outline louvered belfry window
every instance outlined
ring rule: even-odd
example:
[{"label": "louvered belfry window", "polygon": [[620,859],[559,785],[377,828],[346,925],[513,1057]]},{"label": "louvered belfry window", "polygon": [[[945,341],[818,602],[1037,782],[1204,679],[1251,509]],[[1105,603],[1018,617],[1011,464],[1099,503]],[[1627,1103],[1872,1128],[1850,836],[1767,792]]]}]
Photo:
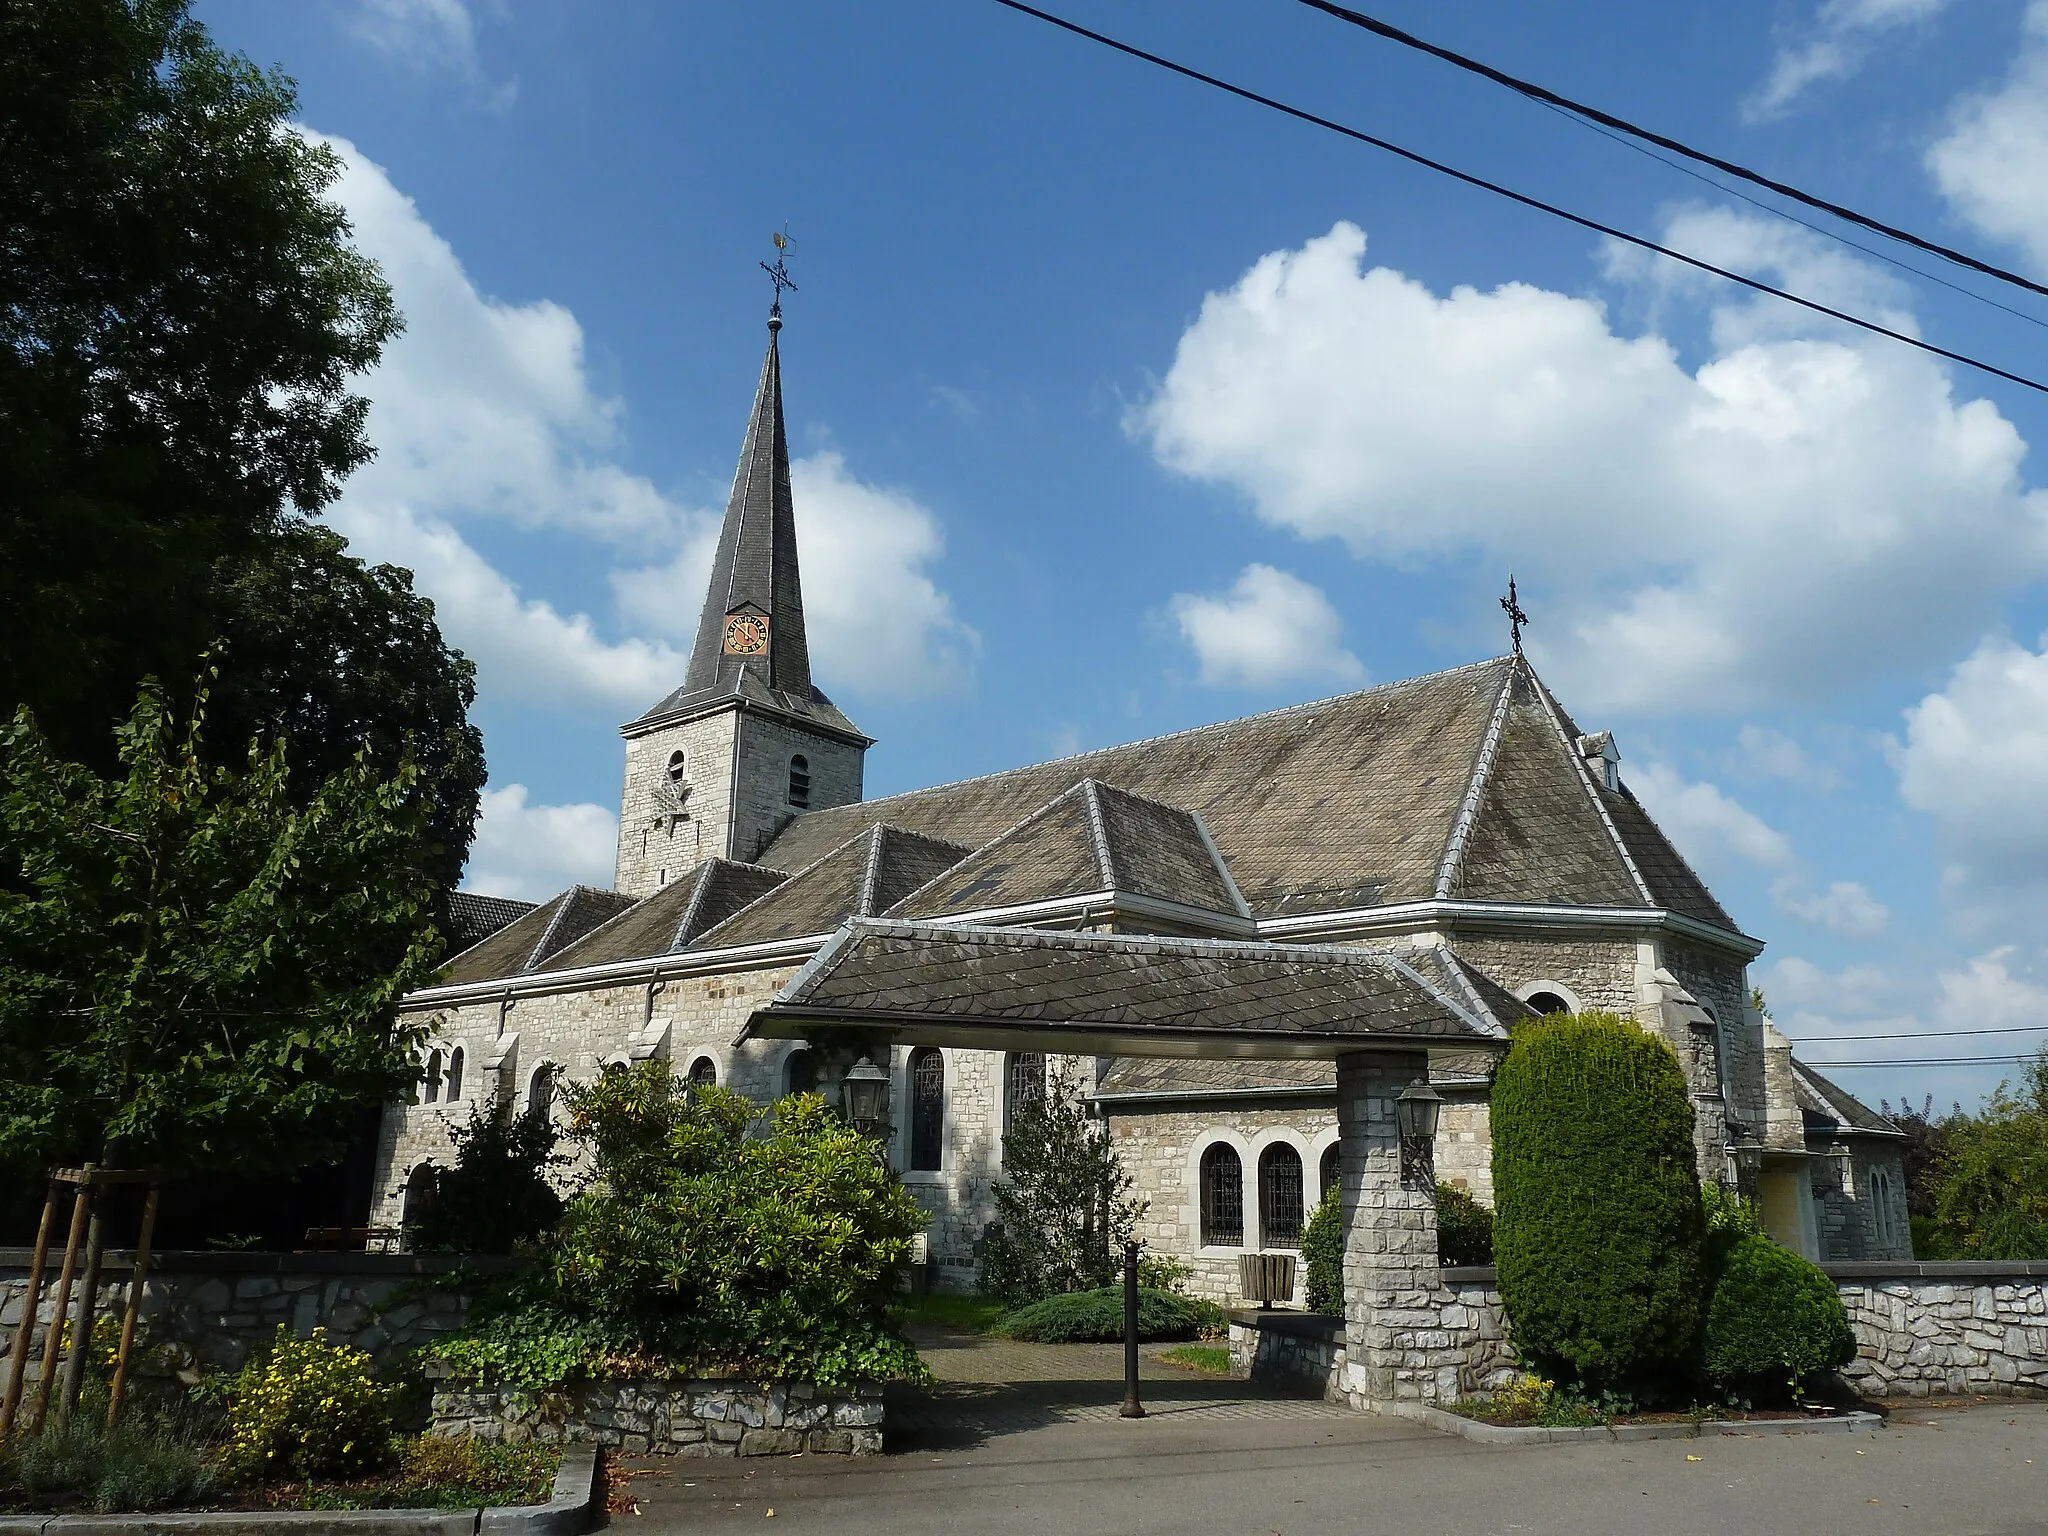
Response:
[{"label": "louvered belfry window", "polygon": [[1220,1142],[1210,1146],[1203,1155],[1200,1173],[1202,1242],[1204,1246],[1242,1246],[1244,1239],[1243,1171],[1240,1158],[1233,1147]]},{"label": "louvered belfry window", "polygon": [[1259,1162],[1259,1186],[1262,1241],[1265,1247],[1294,1248],[1299,1246],[1304,1219],[1303,1166],[1298,1152],[1291,1145],[1276,1142],[1262,1153]]},{"label": "louvered belfry window", "polygon": [[798,753],[790,758],[789,769],[787,803],[799,809],[805,809],[809,807],[811,790],[811,777],[807,757]]},{"label": "louvered belfry window", "polygon": [[912,1053],[909,1065],[912,1097],[910,1167],[913,1171],[937,1172],[941,1169],[944,1125],[944,1063],[942,1053],[934,1048],[922,1048]]}]

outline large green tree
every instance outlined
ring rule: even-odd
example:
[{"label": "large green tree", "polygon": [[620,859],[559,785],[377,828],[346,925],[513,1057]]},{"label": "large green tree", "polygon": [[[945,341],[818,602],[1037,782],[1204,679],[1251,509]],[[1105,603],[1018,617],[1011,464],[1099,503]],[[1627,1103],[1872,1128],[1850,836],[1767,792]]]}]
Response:
[{"label": "large green tree", "polygon": [[60,752],[108,767],[112,734],[145,676],[187,677],[227,622],[237,571],[272,556],[277,538],[334,498],[344,477],[369,458],[364,400],[349,389],[400,323],[376,266],[350,246],[344,212],[327,196],[340,162],[291,128],[296,95],[288,79],[218,49],[181,0],[0,0],[0,550],[0,703],[26,703]]},{"label": "large green tree", "polygon": [[431,975],[437,942],[428,918],[436,883],[417,863],[425,811],[412,765],[383,775],[365,754],[306,793],[295,793],[282,743],[252,745],[239,770],[208,765],[197,711],[181,720],[152,687],[119,732],[120,775],[109,778],[59,756],[24,709],[0,736],[0,1161],[21,1167],[82,1158],[183,1170],[256,1169],[279,1173],[331,1156],[350,1111],[398,1096],[416,1077],[417,1027],[394,1022],[396,1000]]},{"label": "large green tree", "polygon": [[1953,1115],[1941,1124],[1942,1145],[1929,1180],[1934,1206],[1932,1223],[1916,1223],[1916,1241],[1925,1236],[1942,1252],[1918,1255],[1973,1260],[2048,1260],[2048,1046],[2031,1060],[2018,1086],[2002,1081],[1978,1116]]}]

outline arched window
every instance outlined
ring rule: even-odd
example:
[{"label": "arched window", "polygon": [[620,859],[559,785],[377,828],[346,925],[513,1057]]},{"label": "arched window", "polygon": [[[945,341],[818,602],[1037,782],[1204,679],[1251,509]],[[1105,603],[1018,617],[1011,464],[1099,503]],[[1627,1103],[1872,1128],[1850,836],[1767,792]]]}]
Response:
[{"label": "arched window", "polygon": [[463,1084],[465,1052],[459,1045],[452,1048],[449,1056],[445,1082],[445,1099],[449,1102],[460,1100]]},{"label": "arched window", "polygon": [[1326,1197],[1330,1191],[1339,1187],[1341,1179],[1341,1142],[1332,1142],[1322,1153],[1319,1166],[1319,1198]]},{"label": "arched window", "polygon": [[692,1086],[708,1086],[715,1085],[717,1081],[717,1071],[715,1062],[707,1055],[696,1058],[689,1069],[688,1080]]},{"label": "arched window", "polygon": [[680,789],[686,781],[686,756],[680,749],[670,755],[667,766],[667,775],[670,783]]},{"label": "arched window", "polygon": [[790,805],[799,809],[807,809],[810,803],[811,777],[807,757],[801,754],[791,756],[789,763],[787,800]]},{"label": "arched window", "polygon": [[1242,1246],[1244,1239],[1243,1173],[1241,1161],[1235,1149],[1225,1142],[1213,1143],[1204,1153],[1200,1168],[1201,1239],[1204,1246]]},{"label": "arched window", "polygon": [[1024,1103],[1044,1101],[1047,1085],[1046,1058],[1041,1052],[1012,1053],[1007,1059],[1003,1124],[1005,1135],[1009,1133],[1017,1108]]},{"label": "arched window", "polygon": [[1259,1192],[1262,1242],[1265,1247],[1294,1248],[1299,1246],[1304,1219],[1303,1167],[1299,1154],[1291,1144],[1275,1143],[1264,1150],[1259,1159]]},{"label": "arched window", "polygon": [[1572,1006],[1567,999],[1554,992],[1548,991],[1540,991],[1533,994],[1524,1001],[1532,1011],[1543,1015],[1572,1013]]},{"label": "arched window", "polygon": [[910,1170],[939,1172],[942,1161],[945,1075],[943,1056],[938,1049],[926,1047],[911,1052],[908,1065],[911,1094],[911,1121]]},{"label": "arched window", "polygon": [[550,1112],[555,1089],[555,1074],[552,1067],[544,1064],[536,1069],[530,1078],[526,1111],[528,1116],[535,1119],[545,1118]]},{"label": "arched window", "polygon": [[442,1076],[442,1053],[436,1049],[430,1052],[425,1071],[425,1102],[430,1104],[438,1101]]},{"label": "arched window", "polygon": [[784,1062],[785,1094],[816,1093],[817,1070],[815,1057],[809,1048],[800,1046],[789,1053]]},{"label": "arched window", "polygon": [[1874,1172],[1870,1181],[1874,1235],[1878,1244],[1889,1245],[1892,1240],[1893,1224],[1890,1198],[1891,1184],[1888,1173],[1881,1169]]}]

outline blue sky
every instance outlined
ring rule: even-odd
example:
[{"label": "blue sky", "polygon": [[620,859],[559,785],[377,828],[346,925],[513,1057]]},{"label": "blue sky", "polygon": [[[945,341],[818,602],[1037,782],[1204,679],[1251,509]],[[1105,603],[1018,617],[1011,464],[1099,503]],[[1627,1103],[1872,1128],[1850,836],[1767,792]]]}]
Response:
[{"label": "blue sky", "polygon": [[[1739,292],[1079,42],[983,0],[757,6],[525,0],[199,0],[220,39],[299,79],[305,129],[336,141],[359,243],[385,265],[411,326],[366,385],[381,453],[330,514],[363,555],[413,566],[451,638],[478,659],[492,783],[470,882],[537,899],[573,879],[607,882],[621,752],[616,730],[677,678],[764,343],[766,236],[786,221],[797,243],[783,354],[814,651],[823,684],[870,733],[869,792],[886,793],[1476,660],[1506,647],[1495,596],[1518,573],[1537,665],[1585,728],[1616,731],[1626,777],[1768,951],[1754,971],[1779,1022],[1815,1061],[2017,1052],[2048,1036],[2048,525],[2042,397]],[[1835,0],[1678,6],[1382,0],[1388,20],[1895,222],[2048,278],[2048,0]],[[2048,374],[2048,301],[1966,281],[2033,318],[2019,319],[1801,229],[1549,111],[1281,0],[1062,0],[1067,15],[1582,211],[2018,369]],[[1976,1098],[2008,1068],[1842,1070],[1867,1097]],[[1847,1036],[2033,1026],[2043,1032],[1854,1043]]]}]

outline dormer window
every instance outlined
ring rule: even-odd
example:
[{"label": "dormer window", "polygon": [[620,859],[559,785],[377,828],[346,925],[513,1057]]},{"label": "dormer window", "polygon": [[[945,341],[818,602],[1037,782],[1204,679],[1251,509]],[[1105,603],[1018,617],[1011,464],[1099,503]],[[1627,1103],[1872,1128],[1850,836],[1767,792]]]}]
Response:
[{"label": "dormer window", "polygon": [[807,809],[810,803],[811,777],[807,757],[801,754],[791,756],[789,766],[787,800],[790,805],[799,809]]}]

